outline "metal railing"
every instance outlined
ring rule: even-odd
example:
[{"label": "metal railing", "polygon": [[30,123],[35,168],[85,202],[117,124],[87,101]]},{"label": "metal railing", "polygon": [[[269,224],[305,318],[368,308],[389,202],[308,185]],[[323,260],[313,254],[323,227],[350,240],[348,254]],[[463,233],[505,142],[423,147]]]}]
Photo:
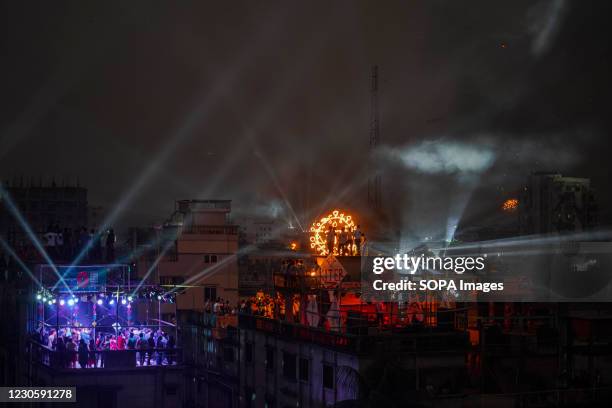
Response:
[{"label": "metal railing", "polygon": [[183,364],[183,350],[179,348],[157,348],[114,350],[88,350],[86,355],[77,351],[60,351],[52,349],[35,341],[29,341],[28,346],[28,351],[33,361],[51,368],[64,370],[77,369],[103,369],[116,368],[123,369],[147,367],[170,367]]}]

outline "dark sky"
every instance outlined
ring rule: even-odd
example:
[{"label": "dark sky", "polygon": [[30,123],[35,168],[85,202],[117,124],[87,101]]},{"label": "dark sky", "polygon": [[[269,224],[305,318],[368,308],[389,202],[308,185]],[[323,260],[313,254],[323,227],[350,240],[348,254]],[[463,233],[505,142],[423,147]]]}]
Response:
[{"label": "dark sky", "polygon": [[422,229],[417,236],[430,232],[421,224],[453,215],[478,214],[514,194],[531,171],[554,169],[568,175],[591,177],[599,196],[603,219],[609,223],[612,192],[608,186],[612,143],[608,143],[612,122],[609,105],[611,65],[610,2],[525,1],[331,2],[157,2],[132,0],[127,2],[31,2],[3,2],[0,11],[1,46],[0,173],[4,179],[19,177],[78,181],[89,188],[89,201],[117,214],[120,225],[150,223],[168,216],[177,198],[230,198],[242,213],[274,214],[306,224],[325,208],[338,205],[364,211],[369,119],[369,73],[372,63],[380,66],[381,146],[378,157],[387,209],[403,228]]}]

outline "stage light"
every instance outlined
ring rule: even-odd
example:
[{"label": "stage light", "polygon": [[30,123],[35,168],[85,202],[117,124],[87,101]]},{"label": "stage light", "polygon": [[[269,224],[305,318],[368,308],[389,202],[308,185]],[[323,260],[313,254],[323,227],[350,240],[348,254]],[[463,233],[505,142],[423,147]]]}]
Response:
[{"label": "stage light", "polygon": [[68,305],[71,306],[75,305],[74,304],[74,300],[73,299],[69,299],[68,301]]},{"label": "stage light", "polygon": [[65,302],[64,299],[60,299],[60,306],[64,306]]},{"label": "stage light", "polygon": [[132,296],[128,296],[127,300],[130,302],[134,301],[133,300]]},{"label": "stage light", "polygon": [[42,298],[43,297],[39,294],[37,294],[36,297],[37,300],[41,300]]},{"label": "stage light", "polygon": [[121,301],[122,305],[125,305],[127,302],[128,301],[124,298],[123,297]]},{"label": "stage light", "polygon": [[98,299],[97,302],[98,305],[102,305],[103,303],[102,299]]},{"label": "stage light", "polygon": [[78,303],[79,302],[79,298],[77,297],[74,298],[74,303]]},{"label": "stage light", "polygon": [[43,303],[47,301],[47,298],[46,297],[42,297],[42,301]]},{"label": "stage light", "polygon": [[56,303],[56,299],[52,299],[52,303],[55,304]]},{"label": "stage light", "polygon": [[48,302],[49,305],[52,305],[53,303],[52,299],[51,301],[50,299]]},{"label": "stage light", "polygon": [[160,295],[158,295],[157,298],[158,301],[161,301],[162,300],[162,296]]},{"label": "stage light", "polygon": [[113,305],[115,301],[113,301],[115,300],[111,298],[109,301],[109,305]]}]

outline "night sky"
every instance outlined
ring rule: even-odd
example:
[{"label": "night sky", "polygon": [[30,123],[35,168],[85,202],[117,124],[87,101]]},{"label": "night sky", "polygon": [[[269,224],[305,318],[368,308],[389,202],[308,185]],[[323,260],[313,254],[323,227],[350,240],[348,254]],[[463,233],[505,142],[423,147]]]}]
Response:
[{"label": "night sky", "polygon": [[295,224],[293,212],[304,226],[324,209],[337,205],[365,212],[370,101],[369,88],[370,67],[377,63],[380,73],[381,145],[376,155],[384,183],[383,197],[387,211],[399,226],[421,237],[441,227],[453,213],[465,219],[498,209],[503,199],[514,196],[532,170],[556,170],[566,175],[590,177],[598,193],[602,222],[611,223],[612,190],[608,186],[612,165],[610,98],[611,82],[611,2],[558,1],[384,2],[159,2],[131,1],[118,3],[4,2],[0,7],[0,96],[0,175],[5,179],[21,178],[77,182],[89,188],[89,202],[111,210],[122,203],[115,223],[125,226],[161,221],[171,213],[175,198],[231,198],[238,213],[279,216]]}]

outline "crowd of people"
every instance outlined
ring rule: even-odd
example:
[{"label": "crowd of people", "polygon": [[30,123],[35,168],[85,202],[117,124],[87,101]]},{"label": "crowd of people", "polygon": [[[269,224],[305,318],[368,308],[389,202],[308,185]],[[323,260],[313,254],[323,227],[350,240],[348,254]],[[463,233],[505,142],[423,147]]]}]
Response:
[{"label": "crowd of people", "polygon": [[135,350],[136,366],[169,365],[175,364],[173,349],[177,346],[174,335],[165,333],[162,329],[140,328],[129,328],[117,330],[113,333],[96,331],[92,328],[62,328],[58,330],[42,326],[35,332],[35,340],[40,344],[48,349],[57,352],[57,357],[52,363],[63,368],[101,368],[105,366],[105,362],[108,352],[124,350]]},{"label": "crowd of people", "polygon": [[225,300],[220,297],[218,297],[213,301],[209,299],[206,300],[204,308],[206,313],[213,313],[219,315],[230,315],[236,313],[236,308],[231,306],[229,300]]},{"label": "crowd of people", "polygon": [[98,261],[105,260],[111,263],[115,258],[115,249],[116,237],[113,229],[111,228],[103,232],[96,232],[93,228],[88,231],[86,227],[82,227],[79,229],[62,228],[56,224],[48,227],[46,232],[43,234],[42,241],[46,251],[52,259],[72,259],[85,250],[82,260],[94,260]]},{"label": "crowd of people", "polygon": [[325,237],[328,253],[343,256],[358,256],[362,254],[366,239],[358,224],[357,228],[351,229],[347,227],[338,229],[329,228],[325,233]]}]

